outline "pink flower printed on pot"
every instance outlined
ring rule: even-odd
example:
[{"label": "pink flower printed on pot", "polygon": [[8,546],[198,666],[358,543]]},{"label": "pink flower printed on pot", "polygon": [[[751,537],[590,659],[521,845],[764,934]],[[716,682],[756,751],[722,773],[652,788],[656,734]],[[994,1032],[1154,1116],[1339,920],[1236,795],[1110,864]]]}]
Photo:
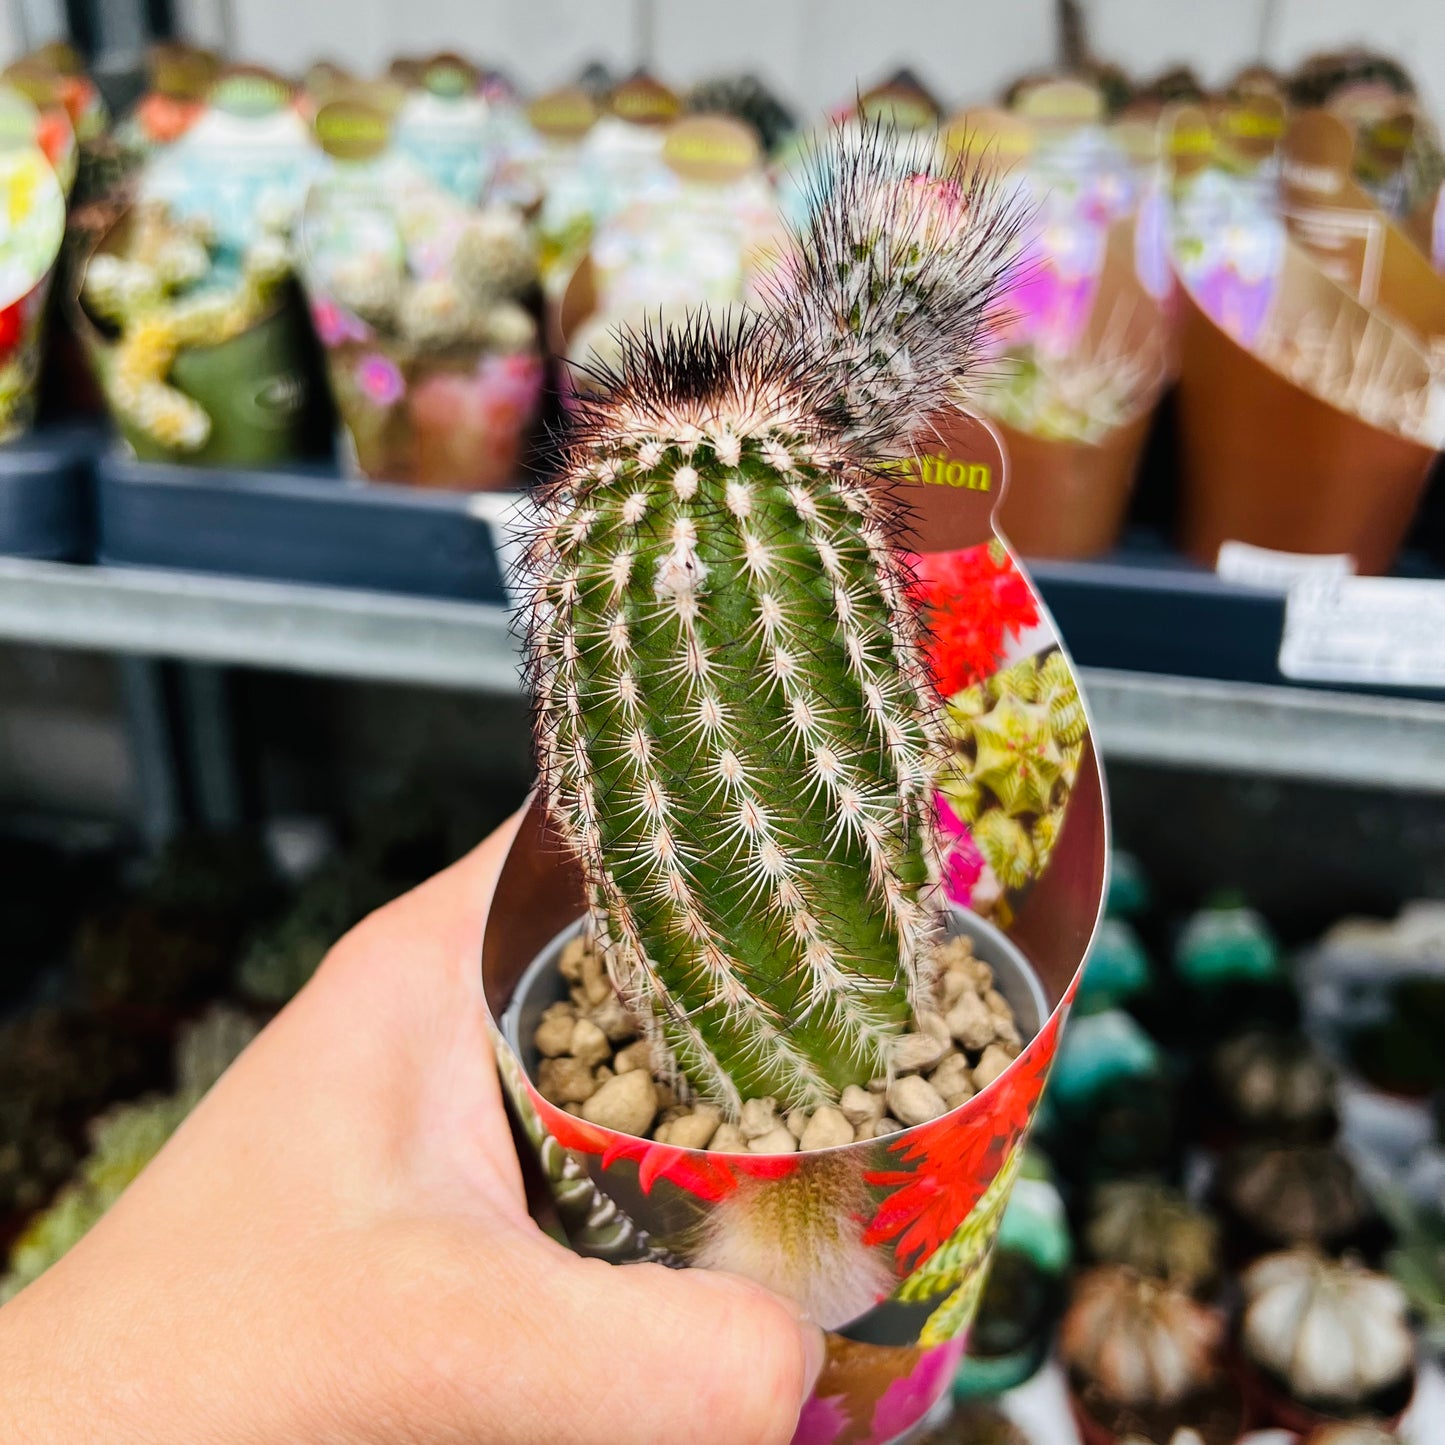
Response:
[{"label": "pink flower printed on pot", "polygon": [[484,357],[474,372],[438,370],[414,382],[408,404],[414,433],[414,472],[417,480],[425,484],[492,489],[515,484],[519,455],[539,408],[544,372],[541,360],[534,353]]},{"label": "pink flower printed on pot", "polygon": [[405,381],[400,370],[395,363],[378,353],[370,353],[362,358],[356,369],[356,380],[363,394],[380,407],[390,407],[400,400],[406,390]]},{"label": "pink flower printed on pot", "polygon": [[373,333],[369,327],[351,311],[326,298],[317,297],[312,299],[310,309],[314,327],[319,338],[324,346],[329,349],[348,342],[365,342],[371,339]]},{"label": "pink flower printed on pot", "polygon": [[942,881],[945,894],[951,902],[968,908],[986,863],[967,825],[954,811],[942,793],[935,796],[939,833],[944,849],[944,857]]},{"label": "pink flower printed on pot", "polygon": [[1269,274],[1251,278],[1241,274],[1232,261],[1226,261],[1206,272],[1196,280],[1194,286],[1195,298],[1209,317],[1241,345],[1252,346],[1267,317],[1275,288],[1275,277]]},{"label": "pink flower printed on pot", "polygon": [[842,1402],[842,1397],[814,1395],[802,1408],[793,1438],[793,1445],[835,1445],[851,1422]]},{"label": "pink flower printed on pot", "polygon": [[1031,341],[1046,355],[1063,356],[1074,350],[1088,322],[1094,304],[1104,252],[1104,235],[1100,227],[1074,221],[1053,223],[1035,231],[1023,247],[1014,283],[1003,296],[1000,309],[1010,314],[1012,323],[1007,332],[1009,341]]},{"label": "pink flower printed on pot", "polygon": [[884,1391],[874,1411],[867,1445],[883,1445],[901,1436],[919,1422],[936,1403],[949,1386],[964,1351],[967,1336],[961,1335],[924,1353],[912,1373],[892,1381]]}]

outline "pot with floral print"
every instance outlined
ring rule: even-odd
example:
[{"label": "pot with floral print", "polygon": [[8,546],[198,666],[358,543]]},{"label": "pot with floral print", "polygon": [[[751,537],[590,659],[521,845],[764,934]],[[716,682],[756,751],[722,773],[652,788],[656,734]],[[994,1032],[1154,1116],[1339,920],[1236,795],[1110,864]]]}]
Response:
[{"label": "pot with floral print", "polygon": [[[987,185],[880,130],[840,145],[769,314],[723,333],[702,324],[624,342],[619,370],[576,422],[566,475],[544,504],[527,580],[543,784],[505,865],[484,942],[483,979],[504,1080],[575,1248],[609,1258],[729,1269],[789,1294],[830,1331],[827,1364],[797,1429],[800,1442],[884,1442],[910,1431],[949,1385],[985,1280],[987,1262],[1103,896],[1107,847],[1102,782],[1071,671],[1030,585],[990,529],[1005,476],[993,433],[953,408],[1014,236]],[[1010,668],[1033,679],[1004,694],[1054,729],[1045,748],[958,738],[945,712],[948,697]],[[950,823],[939,771],[979,755],[996,807]],[[977,820],[994,810],[1031,831],[1028,877],[985,855]],[[995,922],[967,905],[988,895]]]},{"label": "pot with floral print", "polygon": [[0,86],[0,133],[6,138],[0,148],[0,201],[4,208],[5,225],[0,231],[0,442],[12,440],[30,430],[35,415],[42,346],[43,316],[65,227],[65,198],[60,181],[41,145],[41,118],[32,105],[14,90]]}]

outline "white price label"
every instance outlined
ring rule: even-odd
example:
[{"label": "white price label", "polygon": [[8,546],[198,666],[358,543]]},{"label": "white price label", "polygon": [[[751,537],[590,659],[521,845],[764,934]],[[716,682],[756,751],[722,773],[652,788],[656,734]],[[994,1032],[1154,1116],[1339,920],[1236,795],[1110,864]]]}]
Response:
[{"label": "white price label", "polygon": [[1284,593],[1297,583],[1311,579],[1345,577],[1355,573],[1355,559],[1349,554],[1303,554],[1274,550],[1236,541],[1226,541],[1220,545],[1216,561],[1216,574],[1224,581],[1265,590]]},{"label": "white price label", "polygon": [[1278,667],[1285,676],[1304,681],[1445,689],[1445,582],[1409,579],[1348,577],[1341,579],[1312,579],[1297,584],[1289,591]]}]

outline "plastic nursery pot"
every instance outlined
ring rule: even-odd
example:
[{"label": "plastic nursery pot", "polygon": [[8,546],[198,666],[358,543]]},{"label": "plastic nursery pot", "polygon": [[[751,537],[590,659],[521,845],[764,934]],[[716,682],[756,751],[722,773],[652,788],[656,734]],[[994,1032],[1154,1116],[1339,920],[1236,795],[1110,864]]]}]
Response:
[{"label": "plastic nursery pot", "polygon": [[505,863],[484,940],[483,983],[504,1084],[541,1163],[569,1241],[578,1251],[620,1262],[648,1259],[679,1265],[718,1265],[749,1274],[794,1297],[829,1331],[827,1364],[794,1438],[810,1445],[891,1441],[912,1429],[948,1388],[963,1352],[993,1244],[1076,979],[1077,972],[1102,891],[1102,798],[1096,789],[1041,887],[1045,916],[1056,922],[1072,905],[1076,925],[1040,930],[1041,945],[1030,953],[972,914],[954,913],[951,926],[973,938],[1031,1038],[1016,1061],[988,1087],[941,1119],[879,1139],[801,1155],[730,1154],[658,1144],[584,1122],[545,1101],[530,1080],[532,1032],[543,1008],[564,993],[555,961],[584,908],[580,877],[535,799]]},{"label": "plastic nursery pot", "polygon": [[546,367],[535,349],[504,355],[473,349],[416,358],[376,338],[327,346],[327,367],[352,466],[364,478],[424,487],[468,491],[516,488],[524,454],[534,434],[541,406]]},{"label": "plastic nursery pot", "polygon": [[1222,543],[1232,540],[1288,553],[1352,555],[1359,573],[1388,572],[1419,502],[1435,453],[1426,445],[1372,425],[1293,385],[1216,325],[1187,293],[1182,296],[1183,335],[1178,407],[1183,485],[1182,541],[1186,550],[1200,562],[1213,567]]},{"label": "plastic nursery pot", "polygon": [[310,341],[298,305],[290,297],[249,330],[217,346],[188,348],[178,355],[170,375],[171,383],[201,405],[213,422],[209,439],[199,451],[183,453],[165,447],[118,417],[117,426],[140,460],[174,461],[203,466],[267,467],[316,453],[318,432],[312,407],[318,393]]},{"label": "plastic nursery pot", "polygon": [[[972,1098],[935,1120],[877,1139],[793,1154],[726,1153],[660,1144],[590,1124],[546,1102],[530,1080],[528,1049],[539,1010],[558,995],[540,984],[562,939],[586,910],[580,871],[535,798],[503,867],[483,943],[483,985],[504,1084],[538,1158],[573,1248],[620,1262],[645,1259],[743,1272],[792,1297],[829,1333],[826,1364],[794,1436],[799,1445],[881,1445],[911,1432],[951,1385],[983,1289],[989,1259],[1103,901],[1107,871],[1107,823],[1101,774],[1072,668],[1030,583],[992,528],[1007,469],[996,433],[973,417],[940,416],[934,454],[898,464],[896,484],[912,508],[920,607],[931,624],[928,667],[961,732],[936,803],[943,852],[939,881],[956,931],[966,932],[1008,985],[1028,1043],[1002,1073]],[[956,463],[967,483],[947,485]],[[943,803],[949,787],[962,814]]]},{"label": "plastic nursery pot", "polygon": [[998,514],[999,525],[1020,554],[1026,557],[1071,559],[1097,556],[1112,549],[1120,535],[1153,413],[1149,411],[1113,431],[1101,444],[1050,440],[994,422],[1006,446],[1011,466],[1009,488]]},{"label": "plastic nursery pot", "polygon": [[[1083,1445],[1113,1445],[1127,1439],[1169,1440],[1181,1426],[1195,1430],[1205,1445],[1235,1445],[1245,1427],[1248,1416],[1245,1405],[1227,1380],[1189,1397],[1173,1407],[1146,1407],[1136,1410],[1092,1399],[1092,1392],[1071,1377],[1068,1389],[1070,1412]],[[1107,1418],[1100,1417],[1106,1407]]]},{"label": "plastic nursery pot", "polygon": [[1238,1373],[1246,1407],[1247,1428],[1252,1431],[1283,1430],[1303,1439],[1328,1426],[1348,1422],[1367,1421],[1391,1432],[1397,1429],[1414,1396],[1416,1381],[1414,1369],[1400,1384],[1388,1387],[1356,1408],[1346,1408],[1339,1414],[1328,1413],[1293,1398],[1267,1373],[1247,1358],[1241,1358]]}]

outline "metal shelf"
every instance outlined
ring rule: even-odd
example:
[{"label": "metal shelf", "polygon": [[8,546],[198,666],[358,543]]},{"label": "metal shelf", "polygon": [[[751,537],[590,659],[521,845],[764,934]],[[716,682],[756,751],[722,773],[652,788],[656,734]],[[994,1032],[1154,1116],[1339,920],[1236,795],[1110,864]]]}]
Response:
[{"label": "metal shelf", "polygon": [[[427,686],[510,693],[519,687],[517,659],[506,612],[494,606],[156,570],[94,567],[0,558],[0,637],[38,644]],[[1085,667],[1083,674],[1104,759],[1445,793],[1445,702],[1313,690],[1266,684]]]}]

